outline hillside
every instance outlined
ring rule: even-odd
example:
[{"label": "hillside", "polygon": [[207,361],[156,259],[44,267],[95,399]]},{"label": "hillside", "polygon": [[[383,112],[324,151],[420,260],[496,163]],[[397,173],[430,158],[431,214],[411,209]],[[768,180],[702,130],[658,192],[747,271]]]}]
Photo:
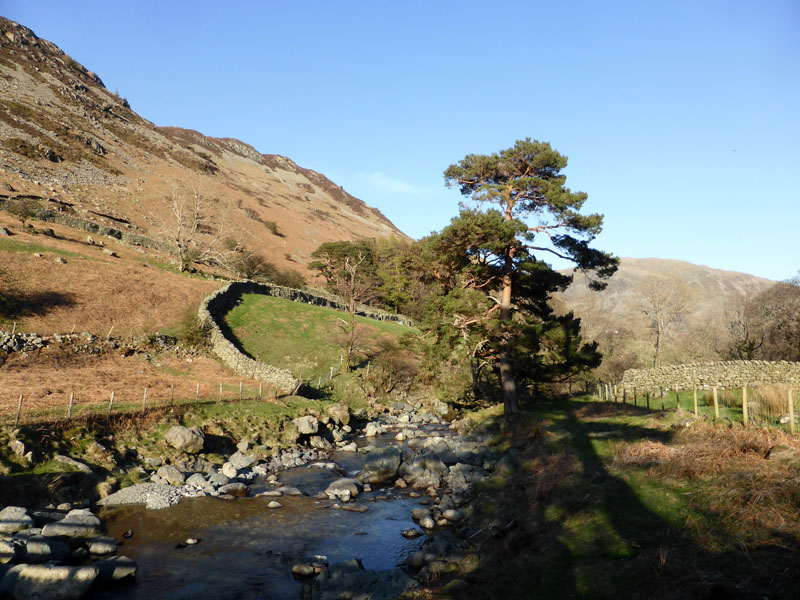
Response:
[{"label": "hillside", "polygon": [[307,276],[305,265],[311,252],[323,241],[392,235],[403,236],[381,213],[343,190],[320,173],[298,166],[291,159],[274,154],[262,154],[244,142],[229,138],[209,138],[196,131],[154,125],[135,112],[126,101],[105,88],[101,79],[50,42],[39,38],[29,29],[0,17],[0,195],[7,198],[21,197],[40,206],[171,243],[173,225],[169,202],[173,195],[202,196],[216,223],[222,224],[225,234],[249,249],[257,249],[280,268],[292,268]]},{"label": "hillside", "polygon": [[718,358],[717,354],[725,339],[726,313],[744,298],[754,296],[771,286],[774,282],[747,274],[710,268],[676,260],[648,258],[622,258],[619,269],[602,292],[594,292],[589,289],[586,277],[578,272],[572,284],[556,301],[561,311],[571,310],[581,318],[585,337],[598,340],[607,357],[619,352],[624,345],[631,354],[626,364],[631,367],[637,360],[640,366],[648,366],[652,333],[643,309],[656,302],[679,306],[680,315],[667,329],[665,362],[674,362]]}]

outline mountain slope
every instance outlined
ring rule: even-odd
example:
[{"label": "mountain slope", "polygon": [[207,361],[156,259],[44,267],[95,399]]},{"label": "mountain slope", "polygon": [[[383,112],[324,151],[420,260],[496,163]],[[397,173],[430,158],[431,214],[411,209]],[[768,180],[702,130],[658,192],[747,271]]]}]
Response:
[{"label": "mountain slope", "polygon": [[673,363],[717,359],[725,343],[727,315],[732,307],[745,298],[755,296],[775,283],[752,275],[705,267],[678,260],[646,258],[622,258],[619,269],[601,293],[589,290],[587,278],[578,272],[569,288],[555,299],[555,305],[560,312],[571,310],[582,319],[584,338],[597,340],[606,357],[603,365],[616,369],[638,366],[651,366],[654,352],[654,333],[645,311],[652,312],[655,304],[662,304],[664,311],[678,313],[666,327],[661,341],[663,354],[660,362]]},{"label": "mountain slope", "polygon": [[174,191],[187,195],[198,193],[208,200],[215,217],[238,242],[259,251],[278,266],[293,268],[307,276],[305,265],[311,252],[323,241],[392,235],[404,237],[380,212],[351,195],[319,173],[298,166],[288,158],[272,154],[262,154],[244,142],[229,138],[209,138],[196,131],[167,127],[159,128],[134,112],[126,100],[108,91],[98,76],[76,62],[51,42],[39,38],[29,29],[0,17],[0,187],[0,195],[38,197],[43,208],[55,208],[96,222],[124,228],[149,237],[169,241],[172,224],[168,201]]}]

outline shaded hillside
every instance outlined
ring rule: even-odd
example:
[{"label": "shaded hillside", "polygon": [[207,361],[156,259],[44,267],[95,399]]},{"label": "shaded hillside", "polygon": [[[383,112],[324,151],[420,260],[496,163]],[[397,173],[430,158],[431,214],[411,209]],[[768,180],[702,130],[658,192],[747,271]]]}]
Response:
[{"label": "shaded hillside", "polygon": [[168,199],[175,189],[188,195],[199,193],[209,200],[216,219],[244,245],[257,249],[280,267],[293,268],[307,276],[305,264],[311,251],[324,241],[393,235],[404,237],[378,210],[371,208],[317,172],[300,167],[288,158],[273,154],[261,154],[243,141],[227,138],[209,138],[195,131],[157,126],[136,114],[127,101],[106,89],[101,79],[48,41],[38,38],[31,30],[0,17],[0,194],[13,198],[20,195],[38,200],[43,208],[52,208],[100,223],[122,228],[156,239],[170,240],[171,216]]}]

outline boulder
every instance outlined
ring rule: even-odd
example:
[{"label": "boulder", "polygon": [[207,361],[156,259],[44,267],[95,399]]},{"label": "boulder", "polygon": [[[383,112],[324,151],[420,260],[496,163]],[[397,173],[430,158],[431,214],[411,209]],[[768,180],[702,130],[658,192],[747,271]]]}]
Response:
[{"label": "boulder", "polygon": [[161,478],[164,481],[171,485],[183,485],[185,478],[182,472],[172,465],[166,465],[161,467],[157,471],[157,476]]},{"label": "boulder", "polygon": [[0,533],[12,533],[33,527],[34,523],[33,518],[27,514],[26,508],[14,506],[9,506],[0,511]]},{"label": "boulder", "polygon": [[247,486],[243,483],[235,482],[219,487],[218,490],[221,494],[228,494],[232,496],[244,497],[247,496]]},{"label": "boulder", "polygon": [[87,591],[99,574],[99,569],[94,566],[83,566],[79,567],[56,565],[20,565],[21,569],[16,573],[12,594],[17,600],[70,600],[82,597]]},{"label": "boulder", "polygon": [[400,468],[400,474],[403,479],[414,487],[417,488],[440,487],[442,478],[448,474],[449,470],[442,460],[433,455],[422,455],[403,463]]},{"label": "boulder", "polygon": [[204,434],[198,427],[188,428],[181,426],[173,426],[164,436],[165,441],[172,447],[179,451],[191,454],[197,453],[202,451],[204,446]]},{"label": "boulder", "polygon": [[15,544],[8,540],[0,539],[0,565],[10,562],[15,559],[17,553]]},{"label": "boulder", "polygon": [[238,474],[238,470],[231,462],[227,462],[223,464],[221,470],[222,474],[230,479],[236,478]]},{"label": "boulder", "polygon": [[95,562],[92,566],[99,570],[98,581],[117,581],[122,579],[135,577],[138,566],[132,559],[124,556],[117,556]]},{"label": "boulder", "polygon": [[311,415],[307,415],[293,420],[293,422],[297,428],[300,434],[309,435],[317,433],[319,427],[319,423],[317,419]]},{"label": "boulder", "polygon": [[91,468],[87,465],[70,457],[61,454],[57,454],[53,457],[56,461],[69,466],[81,472],[88,473],[92,472]]},{"label": "boulder", "polygon": [[350,420],[350,413],[348,407],[340,404],[335,404],[328,407],[327,412],[329,416],[337,421],[342,425],[348,425]]},{"label": "boulder", "polygon": [[209,478],[209,483],[214,486],[218,487],[226,485],[230,482],[230,478],[222,473],[213,473]]},{"label": "boulder", "polygon": [[330,499],[349,499],[358,495],[362,488],[362,484],[358,480],[349,478],[341,478],[334,481],[326,488],[325,493]]},{"label": "boulder", "polygon": [[24,540],[25,545],[22,551],[22,561],[29,563],[43,563],[54,560],[57,561],[62,561],[69,557],[71,552],[70,548],[66,543],[46,538],[40,535],[34,535]]},{"label": "boulder", "polygon": [[206,487],[207,483],[204,476],[200,473],[195,473],[188,477],[185,483],[194,487],[202,488]]},{"label": "boulder", "polygon": [[102,556],[115,554],[117,550],[117,539],[110,537],[102,537],[93,539],[89,542],[88,549],[90,554],[98,556]]},{"label": "boulder", "polygon": [[368,455],[362,471],[362,480],[369,483],[380,483],[396,477],[401,463],[401,450],[395,446],[388,446],[381,449],[372,451]]},{"label": "boulder", "polygon": [[98,517],[93,514],[87,509],[73,509],[62,520],[46,524],[42,529],[42,535],[45,537],[58,537],[81,538],[87,539],[101,537],[104,532],[102,523]]},{"label": "boulder", "polygon": [[380,434],[385,432],[385,427],[381,423],[377,422],[368,422],[365,427],[365,435],[368,437],[374,437]]}]

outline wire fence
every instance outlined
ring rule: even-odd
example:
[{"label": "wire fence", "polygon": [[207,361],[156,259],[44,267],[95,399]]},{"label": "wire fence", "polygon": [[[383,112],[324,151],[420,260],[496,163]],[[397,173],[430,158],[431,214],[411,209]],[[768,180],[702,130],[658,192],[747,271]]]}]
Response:
[{"label": "wire fence", "polygon": [[747,385],[737,388],[714,386],[692,387],[691,389],[671,388],[663,386],[652,388],[630,388],[617,383],[599,382],[596,389],[596,396],[601,400],[641,406],[653,410],[676,410],[683,409],[692,413],[697,417],[704,416],[741,423],[745,426],[779,426],[788,428],[791,433],[795,433],[800,392],[791,386],[770,384]]},{"label": "wire fence", "polygon": [[102,417],[110,417],[123,414],[144,413],[157,409],[213,402],[232,402],[244,400],[279,400],[278,388],[259,382],[241,380],[237,384],[229,382],[186,382],[166,386],[116,389],[110,389],[105,393],[88,396],[75,389],[63,395],[38,396],[21,394],[16,398],[0,398],[0,425],[11,425],[15,426]]}]

